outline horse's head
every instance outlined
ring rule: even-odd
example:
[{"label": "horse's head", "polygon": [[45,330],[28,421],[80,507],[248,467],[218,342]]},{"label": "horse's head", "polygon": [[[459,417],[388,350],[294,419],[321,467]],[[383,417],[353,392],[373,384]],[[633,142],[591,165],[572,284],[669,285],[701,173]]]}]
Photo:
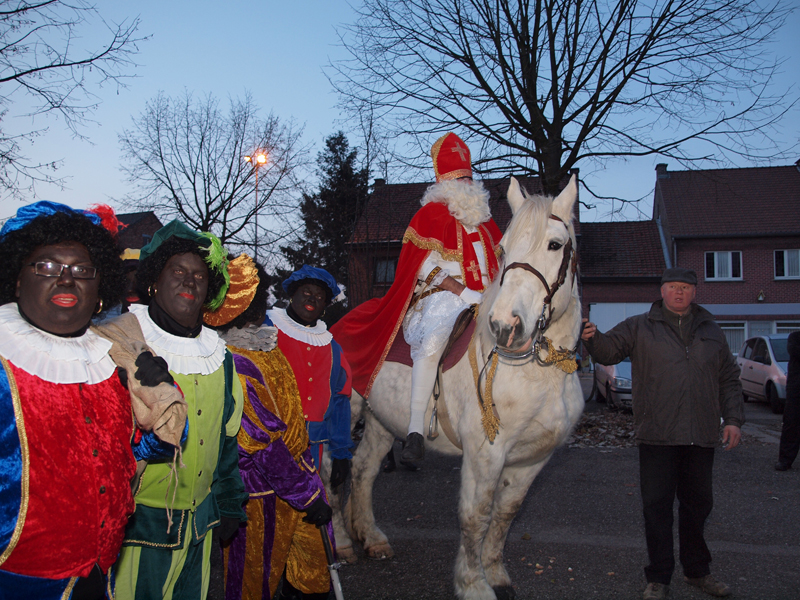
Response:
[{"label": "horse's head", "polygon": [[529,348],[533,338],[564,314],[573,296],[577,299],[577,290],[574,284],[576,259],[575,236],[572,221],[573,207],[577,197],[577,183],[574,175],[568,185],[557,198],[528,195],[512,176],[507,196],[513,217],[501,241],[504,251],[504,260],[501,266],[501,274],[495,282],[489,295],[488,325],[498,346],[512,352],[523,352]]}]

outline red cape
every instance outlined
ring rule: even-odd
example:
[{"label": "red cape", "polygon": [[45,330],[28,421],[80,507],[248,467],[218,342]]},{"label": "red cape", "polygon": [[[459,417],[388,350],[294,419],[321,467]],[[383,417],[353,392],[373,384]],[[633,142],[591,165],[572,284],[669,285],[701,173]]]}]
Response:
[{"label": "red cape", "polygon": [[[468,242],[466,229],[450,214],[445,203],[431,202],[420,209],[414,216],[405,233],[393,284],[384,297],[372,299],[356,307],[335,324],[330,331],[343,350],[352,369],[353,388],[364,397],[368,397],[375,379],[400,328],[417,283],[419,269],[431,251],[436,250],[446,260],[460,262],[464,284],[471,289],[483,291],[481,279],[472,268],[477,261],[472,244]],[[488,278],[492,282],[498,271],[499,242],[502,235],[492,219],[478,227],[487,259]]]}]

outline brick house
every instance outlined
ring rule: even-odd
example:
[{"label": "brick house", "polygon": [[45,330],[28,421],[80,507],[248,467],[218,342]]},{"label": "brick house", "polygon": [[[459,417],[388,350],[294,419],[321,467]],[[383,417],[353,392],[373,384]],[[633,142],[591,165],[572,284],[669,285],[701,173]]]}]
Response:
[{"label": "brick house", "polygon": [[[604,332],[627,317],[646,312],[653,301],[660,299],[660,277],[665,267],[682,266],[695,269],[698,274],[697,302],[713,313],[727,335],[732,351],[737,352],[744,339],[753,335],[800,330],[800,160],[796,166],[670,172],[665,165],[657,165],[653,217],[650,221],[598,223],[581,223],[577,204],[575,223],[578,245],[583,312]],[[373,193],[351,241],[351,285],[348,294],[352,307],[368,299],[384,295],[392,283],[404,233],[429,183],[388,185],[377,179]],[[490,204],[495,221],[503,232],[512,216],[506,198],[508,179],[483,180],[491,195]],[[541,193],[538,178],[520,178],[520,184],[531,193]]]},{"label": "brick house", "polygon": [[662,244],[668,266],[681,266],[694,269],[698,275],[697,301],[711,312],[726,332],[731,347],[735,353],[745,339],[754,335],[800,330],[800,161],[793,166],[684,171],[669,171],[666,164],[657,164],[653,220],[663,233]]},{"label": "brick house", "polygon": [[646,312],[654,300],[660,299],[660,281],[666,262],[657,225],[654,221],[629,221],[625,222],[590,222],[581,224],[579,241],[581,297],[584,316],[590,318],[601,331],[606,331],[628,317]]},{"label": "brick house", "polygon": [[117,219],[127,226],[119,233],[119,244],[120,248],[135,248],[140,249],[150,241],[154,233],[162,227],[162,223],[152,211],[117,214]]}]

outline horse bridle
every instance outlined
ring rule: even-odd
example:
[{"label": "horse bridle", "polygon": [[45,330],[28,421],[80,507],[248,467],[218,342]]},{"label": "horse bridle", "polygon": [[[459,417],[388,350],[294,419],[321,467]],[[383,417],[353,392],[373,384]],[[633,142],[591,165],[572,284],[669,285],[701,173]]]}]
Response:
[{"label": "horse bridle", "polygon": [[[571,272],[574,276],[577,269],[577,253],[574,251],[571,236],[563,247],[563,256],[556,280],[551,287],[541,272],[528,263],[514,262],[505,267],[501,276],[500,285],[503,285],[505,275],[510,270],[519,268],[530,272],[540,280],[547,292],[543,302],[542,310],[531,336],[534,340],[534,344],[530,350],[522,354],[516,354],[505,352],[495,345],[495,351],[504,358],[519,359],[534,355],[538,356],[538,352],[544,333],[551,323],[552,315],[552,300],[556,293],[565,282],[567,274],[567,269],[571,267]],[[561,222],[568,231],[567,224],[559,217],[551,214],[549,218]]]}]

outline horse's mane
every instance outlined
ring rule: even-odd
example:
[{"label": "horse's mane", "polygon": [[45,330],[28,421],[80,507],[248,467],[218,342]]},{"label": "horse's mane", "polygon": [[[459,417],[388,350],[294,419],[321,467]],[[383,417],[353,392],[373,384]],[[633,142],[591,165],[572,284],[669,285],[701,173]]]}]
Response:
[{"label": "horse's mane", "polygon": [[523,247],[526,254],[534,251],[544,242],[549,218],[552,212],[553,199],[549,197],[540,195],[529,196],[523,191],[526,201],[514,215],[503,238],[503,246],[507,249]]}]

